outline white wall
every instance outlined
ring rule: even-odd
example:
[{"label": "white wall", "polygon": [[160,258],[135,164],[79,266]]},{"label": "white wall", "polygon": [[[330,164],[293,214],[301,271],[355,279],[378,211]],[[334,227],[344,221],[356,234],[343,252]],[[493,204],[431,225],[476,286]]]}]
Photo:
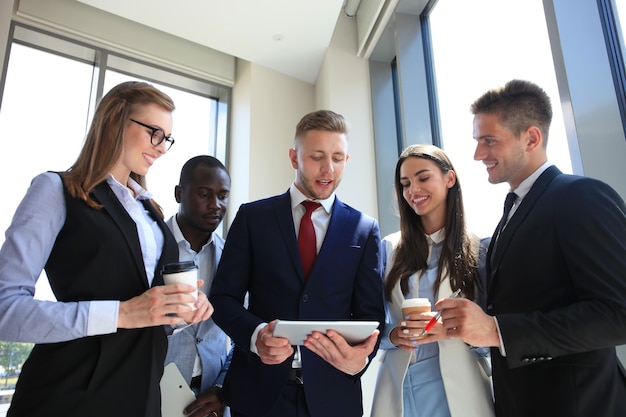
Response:
[{"label": "white wall", "polygon": [[357,57],[356,20],[342,14],[339,18],[329,47],[326,53],[316,84],[316,104],[318,108],[327,108],[343,115],[349,123],[349,150],[350,158],[341,184],[336,193],[342,201],[371,216],[378,218],[377,197],[377,184],[375,166],[372,114],[369,74],[369,65],[367,60]]},{"label": "white wall", "polygon": [[294,178],[294,171],[288,159],[288,150],[292,147],[296,125],[303,115],[314,110],[314,90],[312,85],[250,62],[238,59],[231,111],[231,140],[228,152],[228,165],[232,180],[228,219],[229,226],[239,206],[243,203],[282,193],[288,189]]},{"label": "white wall", "polygon": [[366,60],[356,57],[356,21],[341,15],[329,48],[327,52],[315,86],[284,75],[256,64],[241,60],[237,61],[236,80],[233,90],[231,129],[231,145],[227,155],[232,182],[228,223],[232,222],[240,204],[285,192],[294,178],[294,171],[288,160],[288,150],[292,147],[296,124],[305,113],[320,109],[329,109],[344,115],[350,124],[349,143],[350,158],[342,182],[337,191],[339,199],[372,216],[377,217],[376,185],[373,134],[368,64]]}]

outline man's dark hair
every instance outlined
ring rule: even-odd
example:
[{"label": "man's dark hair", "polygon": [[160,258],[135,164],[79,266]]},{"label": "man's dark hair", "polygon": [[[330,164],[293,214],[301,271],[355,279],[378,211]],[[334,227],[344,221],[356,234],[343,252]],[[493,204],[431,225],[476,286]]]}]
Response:
[{"label": "man's dark hair", "polygon": [[544,146],[547,146],[549,129],[552,118],[552,110],[550,98],[542,88],[532,82],[514,79],[508,82],[502,87],[490,90],[477,99],[470,107],[472,114],[489,114],[497,116],[502,125],[518,136],[530,126],[537,126],[541,131],[544,138]]},{"label": "man's dark hair", "polygon": [[187,184],[191,179],[195,171],[198,166],[205,166],[211,168],[218,168],[224,170],[230,179],[229,173],[223,163],[216,158],[212,156],[206,155],[200,155],[192,158],[187,161],[183,166],[181,170],[180,178],[179,182],[179,186],[183,186]]}]

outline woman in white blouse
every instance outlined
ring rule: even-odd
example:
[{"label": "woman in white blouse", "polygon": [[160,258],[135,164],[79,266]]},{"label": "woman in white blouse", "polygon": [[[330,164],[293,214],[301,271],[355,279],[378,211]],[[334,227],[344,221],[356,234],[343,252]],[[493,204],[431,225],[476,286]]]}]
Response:
[{"label": "woman in white blouse", "polygon": [[473,349],[459,340],[447,339],[443,326],[438,322],[425,336],[421,336],[425,325],[435,312],[402,317],[401,307],[402,301],[409,298],[428,298],[433,306],[438,299],[450,296],[453,291],[461,289],[461,296],[484,305],[484,261],[487,244],[466,230],[461,191],[457,175],[447,155],[439,148],[429,145],[412,145],[403,151],[397,162],[394,181],[400,217],[400,231],[383,238],[383,249],[385,264],[385,298],[387,310],[387,321],[381,343],[382,354],[372,408],[372,417],[488,417],[493,416],[493,405],[490,381],[488,350]]}]

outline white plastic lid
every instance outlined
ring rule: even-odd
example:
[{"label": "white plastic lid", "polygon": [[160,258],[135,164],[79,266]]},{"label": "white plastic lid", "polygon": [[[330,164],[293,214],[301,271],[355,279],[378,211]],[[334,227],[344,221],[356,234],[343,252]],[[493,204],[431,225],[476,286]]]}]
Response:
[{"label": "white plastic lid", "polygon": [[431,304],[428,298],[410,298],[412,299],[407,299],[403,300],[402,307],[402,308],[411,307],[422,307],[426,306],[430,308]]}]

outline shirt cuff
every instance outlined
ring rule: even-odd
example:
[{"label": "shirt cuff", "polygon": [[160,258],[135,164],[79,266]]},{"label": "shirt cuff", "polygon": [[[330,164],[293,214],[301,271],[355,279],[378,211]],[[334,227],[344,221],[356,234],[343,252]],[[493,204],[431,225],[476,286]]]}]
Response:
[{"label": "shirt cuff", "polygon": [[364,366],[358,371],[354,373],[349,374],[349,375],[354,376],[360,373],[361,372],[368,366],[369,362],[369,357],[366,357],[366,361]]},{"label": "shirt cuff", "polygon": [[119,301],[109,300],[96,300],[89,302],[89,308],[87,328],[87,335],[90,336],[114,333],[117,331],[117,326],[119,310]]},{"label": "shirt cuff", "polygon": [[493,317],[496,327],[498,333],[499,341],[499,348],[500,354],[504,357],[506,357],[506,352],[504,344],[500,330],[498,321],[496,317],[494,315]]},{"label": "shirt cuff", "polygon": [[171,335],[172,334],[175,334],[185,329],[191,325],[191,324],[186,322],[183,320],[181,322],[170,326],[172,331]]},{"label": "shirt cuff", "polygon": [[268,325],[268,323],[262,323],[257,326],[251,337],[250,347],[250,351],[258,355],[258,351],[256,347],[256,342],[258,335],[259,331]]}]

